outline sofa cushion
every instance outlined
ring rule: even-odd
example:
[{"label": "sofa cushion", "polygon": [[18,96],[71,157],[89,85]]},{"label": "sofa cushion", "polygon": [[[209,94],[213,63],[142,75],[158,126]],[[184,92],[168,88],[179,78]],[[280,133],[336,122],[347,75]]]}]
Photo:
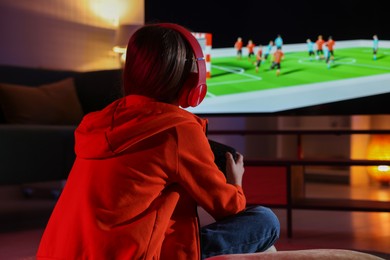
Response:
[{"label": "sofa cushion", "polygon": [[330,259],[335,260],[339,259],[340,260],[378,260],[383,259],[374,255],[353,250],[339,249],[305,249],[301,250],[297,250],[281,251],[272,252],[272,251],[256,253],[240,254],[230,254],[220,255],[208,258],[205,260],[272,260],[276,259],[281,260],[300,260],[304,259],[309,260],[328,260]]},{"label": "sofa cushion", "polygon": [[36,86],[38,87],[0,83],[0,102],[6,123],[23,124],[41,124],[64,125],[71,125],[78,124],[81,120],[83,116],[83,112],[75,89],[73,78],[68,78],[53,83]]}]

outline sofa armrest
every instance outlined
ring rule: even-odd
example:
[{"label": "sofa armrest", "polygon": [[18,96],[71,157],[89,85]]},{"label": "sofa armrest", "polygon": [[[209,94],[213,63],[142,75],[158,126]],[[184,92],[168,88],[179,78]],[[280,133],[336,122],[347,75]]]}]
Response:
[{"label": "sofa armrest", "polygon": [[13,184],[61,180],[66,179],[71,168],[75,157],[74,150],[74,131],[76,126],[27,125],[20,125],[0,124],[0,185]]}]

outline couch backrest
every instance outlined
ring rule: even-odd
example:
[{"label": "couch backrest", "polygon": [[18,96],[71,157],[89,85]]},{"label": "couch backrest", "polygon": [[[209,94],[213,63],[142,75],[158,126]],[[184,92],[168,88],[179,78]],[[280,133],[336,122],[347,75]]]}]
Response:
[{"label": "couch backrest", "polygon": [[122,71],[118,69],[119,70],[105,70],[86,72],[78,73],[75,77],[75,84],[77,93],[82,107],[85,114],[94,111],[100,110],[115,100],[123,96],[122,83]]},{"label": "couch backrest", "polygon": [[[122,86],[122,71],[119,69],[104,70],[85,72],[81,72],[61,70],[19,67],[15,66],[0,65],[0,83],[14,84],[34,87],[44,84],[53,83],[70,77],[74,78],[75,88],[84,114],[104,108],[107,105],[123,95]],[[5,119],[1,109],[1,103],[0,105],[0,123],[5,123]]]}]

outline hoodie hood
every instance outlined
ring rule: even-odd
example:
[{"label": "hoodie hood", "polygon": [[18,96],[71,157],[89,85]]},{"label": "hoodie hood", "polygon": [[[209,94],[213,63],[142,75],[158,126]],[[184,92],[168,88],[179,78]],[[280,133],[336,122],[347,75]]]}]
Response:
[{"label": "hoodie hood", "polygon": [[114,102],[100,111],[90,113],[85,116],[75,132],[75,151],[77,156],[82,158],[97,159],[112,157],[139,142],[158,133],[177,126],[181,124],[200,124],[206,132],[207,121],[198,117],[191,113],[177,106],[156,101],[147,97],[135,95],[129,95]]}]

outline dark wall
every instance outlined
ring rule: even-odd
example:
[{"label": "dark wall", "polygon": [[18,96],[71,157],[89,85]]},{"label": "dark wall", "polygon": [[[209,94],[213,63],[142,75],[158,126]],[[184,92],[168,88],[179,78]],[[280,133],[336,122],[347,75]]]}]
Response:
[{"label": "dark wall", "polygon": [[251,0],[241,1],[199,0],[190,2],[181,0],[145,0],[145,22],[151,22],[155,21],[162,22],[173,22],[181,24],[194,31],[203,32],[211,32],[213,36],[213,48],[232,47],[237,37],[242,36],[245,42],[249,39],[253,39],[256,44],[264,44],[275,38],[277,34],[281,34],[286,43],[302,43],[308,38],[316,39],[319,33],[327,37],[331,35],[336,40],[365,39],[371,39],[373,34],[378,34],[379,38],[390,40],[387,17],[388,17],[387,7],[381,6],[384,2],[363,2],[349,0],[335,1],[265,1]]}]

